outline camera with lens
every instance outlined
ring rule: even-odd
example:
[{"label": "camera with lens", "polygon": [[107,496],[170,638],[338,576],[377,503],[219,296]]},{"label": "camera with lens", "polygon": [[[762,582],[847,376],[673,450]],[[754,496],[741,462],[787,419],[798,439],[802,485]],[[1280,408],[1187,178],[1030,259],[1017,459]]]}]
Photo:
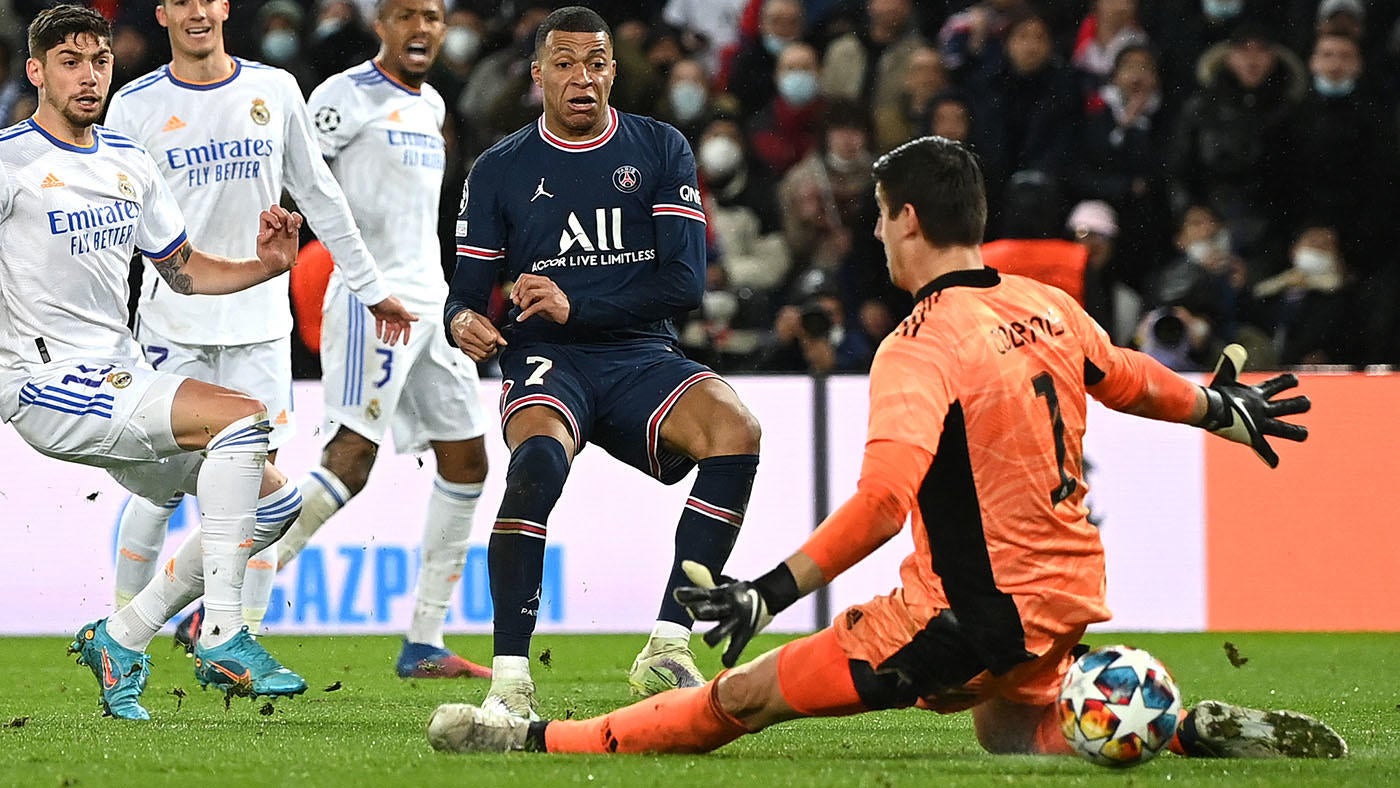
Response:
[{"label": "camera with lens", "polygon": [[824,306],[818,300],[814,299],[804,304],[800,313],[801,328],[804,335],[811,339],[828,339],[833,326],[832,318]]}]

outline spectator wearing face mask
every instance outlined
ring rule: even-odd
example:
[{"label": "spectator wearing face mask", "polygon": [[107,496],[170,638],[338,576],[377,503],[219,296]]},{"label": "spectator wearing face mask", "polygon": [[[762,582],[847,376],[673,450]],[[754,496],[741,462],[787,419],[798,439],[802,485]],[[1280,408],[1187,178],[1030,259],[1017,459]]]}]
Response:
[{"label": "spectator wearing face mask", "polygon": [[1170,99],[1190,96],[1197,87],[1196,70],[1198,61],[1205,52],[1226,40],[1241,21],[1259,18],[1271,9],[1276,13],[1276,0],[1174,0],[1170,2],[1156,2],[1142,12],[1144,27],[1152,32],[1153,45],[1158,51],[1163,93]]},{"label": "spectator wearing face mask", "polygon": [[1395,241],[1396,140],[1393,131],[1394,121],[1387,105],[1364,85],[1361,51],[1357,40],[1340,34],[1322,33],[1316,39],[1308,63],[1312,83],[1290,130],[1291,198],[1302,215],[1324,217],[1335,223],[1347,258],[1357,272],[1374,272],[1391,254]]},{"label": "spectator wearing face mask", "polygon": [[831,274],[840,268],[859,240],[870,237],[875,218],[868,124],[861,108],[853,102],[834,102],[828,108],[823,119],[822,142],[784,176],[778,189],[788,243],[801,269],[815,268]]},{"label": "spectator wearing face mask", "polygon": [[1262,309],[1271,319],[1268,327],[1281,365],[1354,363],[1359,359],[1356,348],[1361,322],[1357,320],[1336,229],[1324,223],[1306,224],[1293,243],[1290,257],[1291,267],[1275,276],[1260,282],[1254,287],[1254,296],[1260,300]]},{"label": "spectator wearing face mask", "polygon": [[776,181],[762,169],[751,167],[741,127],[732,117],[720,117],[710,122],[703,131],[696,150],[698,170],[708,200],[706,210],[710,228],[725,251],[725,264],[731,289],[752,291],[745,298],[756,298],[760,304],[769,304],[769,294],[786,282],[791,264],[791,256],[782,233],[782,218],[778,202]]},{"label": "spectator wearing face mask", "polygon": [[522,116],[537,117],[542,110],[542,101],[530,78],[530,64],[534,56],[534,35],[537,27],[553,9],[553,4],[547,0],[528,0],[515,6],[515,14],[508,27],[509,40],[497,50],[479,58],[457,103],[458,114],[473,119],[481,137],[475,142],[481,150],[523,125]]},{"label": "spectator wearing face mask", "polygon": [[801,0],[763,0],[757,34],[748,36],[740,40],[731,60],[724,64],[716,87],[733,95],[738,100],[743,117],[750,117],[768,105],[776,93],[775,73],[778,56],[786,46],[802,40],[806,31],[804,9]]},{"label": "spectator wearing face mask", "polygon": [[1129,46],[1146,46],[1150,41],[1138,20],[1138,0],[1095,0],[1090,13],[1082,20],[1071,58],[1071,64],[1080,78],[1081,88],[1086,96],[1093,96],[1112,74],[1119,53]]},{"label": "spectator wearing face mask", "polygon": [[711,95],[710,83],[701,61],[690,59],[684,59],[674,64],[671,69],[665,95],[652,115],[671,124],[681,132],[694,147],[699,141],[700,134],[715,111],[716,98]]},{"label": "spectator wearing face mask", "polygon": [[258,46],[258,60],[282,68],[294,76],[304,95],[309,95],[310,88],[318,84],[304,55],[301,28],[304,18],[304,12],[301,6],[292,0],[270,0],[258,10],[257,19],[260,36]]},{"label": "spectator wearing face mask", "polygon": [[774,72],[777,93],[753,121],[751,127],[751,148],[756,160],[777,176],[784,173],[817,146],[821,119],[826,105],[819,93],[817,51],[807,43],[788,44],[780,54]]}]

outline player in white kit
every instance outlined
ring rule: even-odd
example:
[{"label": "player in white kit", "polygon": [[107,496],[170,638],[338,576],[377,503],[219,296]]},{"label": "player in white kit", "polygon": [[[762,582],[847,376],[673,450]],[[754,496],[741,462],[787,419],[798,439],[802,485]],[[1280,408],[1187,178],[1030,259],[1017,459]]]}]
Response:
[{"label": "player in white kit", "polygon": [[300,509],[299,491],[266,460],[270,427],[264,403],[238,392],[149,367],[127,326],[126,278],[132,253],[139,251],[177,297],[234,293],[280,275],[294,263],[301,218],[274,205],[246,226],[252,256],[236,260],[196,250],[187,239],[181,209],[143,147],[126,136],[97,125],[110,85],[113,61],[108,23],[93,10],[65,4],[39,13],[29,28],[27,75],[40,94],[35,116],[0,132],[0,417],[39,452],[66,461],[102,467],[138,496],[155,497],[198,491],[202,524],[157,577],[115,614],[82,627],[70,648],[99,680],[104,712],[124,719],[148,719],[138,700],[150,673],[146,648],[163,623],[200,594],[206,595],[207,624],[195,648],[197,680],[243,693],[293,696],[307,686],[250,637],[241,617],[241,584],[250,553],[276,538]]},{"label": "player in white kit", "polygon": [[298,484],[306,504],[300,519],[276,545],[279,566],[284,566],[304,547],[310,535],[364,487],[387,428],[399,453],[417,453],[432,447],[437,463],[424,531],[415,609],[396,667],[401,677],[490,676],[490,671],[446,650],[442,631],[450,597],[464,566],[473,516],[487,470],[483,436],[486,423],[480,404],[475,365],[448,343],[440,322],[448,289],[443,275],[437,225],[446,154],[441,129],[446,114],[443,98],[423,80],[446,35],[443,0],[381,0],[374,27],[383,44],[374,59],[329,78],[313,92],[309,102],[320,147],[348,197],[355,218],[388,284],[423,321],[403,348],[384,347],[364,323],[356,294],[338,267],[332,275],[324,300],[321,351],[328,437],[320,465]]},{"label": "player in white kit", "polygon": [[[113,98],[104,124],[144,144],[189,218],[188,233],[203,249],[233,257],[252,253],[252,219],[258,208],[279,201],[284,185],[330,252],[346,286],[374,314],[381,336],[391,344],[414,318],[385,286],[353,220],[340,188],[321,157],[311,130],[311,120],[294,77],[283,70],[226,55],[222,27],[229,14],[228,0],[163,0],[154,7],[158,22],[168,29],[173,61],[123,87]],[[230,297],[183,297],[172,293],[147,263],[138,309],[137,338],[149,362],[158,370],[176,372],[250,394],[266,403],[273,428],[269,443],[273,454],[294,432],[291,385],[288,277],[284,275]],[[164,500],[131,499],[119,524],[116,594],[119,607],[153,576],[169,520],[182,496]],[[275,560],[271,552],[255,556],[248,570],[244,613],[253,633],[257,633],[266,610],[248,602],[270,594]]]}]

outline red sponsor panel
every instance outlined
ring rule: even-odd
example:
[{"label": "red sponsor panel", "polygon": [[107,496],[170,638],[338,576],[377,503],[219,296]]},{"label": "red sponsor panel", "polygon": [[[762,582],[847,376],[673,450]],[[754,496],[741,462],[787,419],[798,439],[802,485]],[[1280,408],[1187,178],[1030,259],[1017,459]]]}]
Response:
[{"label": "red sponsor panel", "polygon": [[[1400,422],[1393,409],[1400,400],[1400,375],[1303,376],[1301,388],[1313,401],[1312,412],[1297,419],[1308,425],[1311,437],[1303,445],[1272,439],[1281,457],[1280,467],[1271,471],[1246,448],[1221,440],[1209,440],[1206,447],[1208,628],[1214,630],[1400,630],[1400,597],[1397,593],[1397,562],[1400,558],[1400,484],[1397,480]],[[1248,382],[1258,382],[1263,376],[1247,376]]]}]

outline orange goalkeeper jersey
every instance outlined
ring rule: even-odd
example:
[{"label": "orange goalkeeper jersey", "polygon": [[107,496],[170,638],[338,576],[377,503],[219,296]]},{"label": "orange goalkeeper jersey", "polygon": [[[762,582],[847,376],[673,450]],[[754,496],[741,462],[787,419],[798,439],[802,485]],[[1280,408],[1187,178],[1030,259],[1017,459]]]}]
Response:
[{"label": "orange goalkeeper jersey", "polygon": [[1117,409],[1178,421],[1186,421],[1196,400],[1196,387],[1141,354],[1113,346],[1104,331],[1064,292],[1032,280],[986,269],[948,273],[924,287],[910,316],[880,345],[871,372],[867,459],[875,446],[927,468],[919,475],[901,474],[913,503],[912,520],[915,551],[901,565],[905,602],[918,611],[951,610],[994,673],[1027,659],[1025,628],[1059,634],[1106,618],[1104,550],[1097,530],[1087,519],[1082,444],[1086,420],[1086,391]]}]

